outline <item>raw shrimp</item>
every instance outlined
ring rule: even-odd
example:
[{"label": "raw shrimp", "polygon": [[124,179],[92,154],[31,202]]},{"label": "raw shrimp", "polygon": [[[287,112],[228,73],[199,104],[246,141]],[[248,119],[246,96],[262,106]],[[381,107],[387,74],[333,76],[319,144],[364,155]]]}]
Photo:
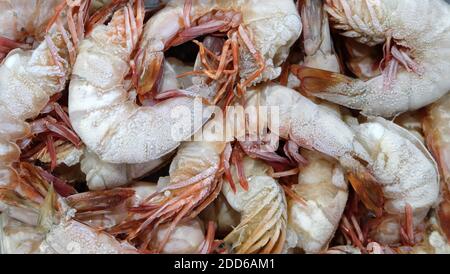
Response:
[{"label": "raw shrimp", "polygon": [[442,177],[441,180],[442,201],[437,212],[439,221],[441,222],[441,226],[448,240],[450,237],[450,139],[449,135],[450,113],[450,95],[446,95],[445,97],[428,108],[426,116],[423,124],[426,137],[426,141],[429,148],[432,152],[439,165]]},{"label": "raw shrimp", "polygon": [[[116,188],[112,190],[102,191],[93,191],[71,196],[66,199],[67,203],[76,210],[75,219],[93,227],[101,229],[107,229],[119,224],[126,219],[130,212],[129,208],[138,206],[158,190],[156,184],[145,182],[139,182],[131,184],[129,189]],[[200,251],[200,247],[205,241],[205,236],[203,223],[197,218],[192,220],[178,224],[169,238],[161,253],[196,253]],[[168,225],[163,225],[155,231],[156,235],[150,246],[150,250],[156,249],[163,240],[169,227]],[[96,207],[96,211],[91,210]]]},{"label": "raw shrimp", "polygon": [[342,169],[335,161],[315,152],[302,151],[302,155],[307,159],[308,164],[301,169],[298,178],[298,184],[293,185],[291,190],[304,200],[303,203],[287,195],[288,203],[288,214],[289,218],[288,229],[294,233],[296,241],[290,244],[303,250],[307,253],[317,253],[327,248],[327,246],[338,226],[347,202],[348,194],[347,182]]},{"label": "raw shrimp", "polygon": [[[295,141],[299,146],[319,151],[338,160],[341,165],[350,175],[349,180],[367,207],[379,216],[383,208],[388,214],[393,215],[397,218],[405,213],[405,208],[411,207],[415,225],[422,220],[433,205],[437,202],[439,190],[438,178],[439,176],[435,162],[422,143],[406,130],[381,118],[374,119],[367,123],[350,127],[339,116],[328,109],[315,104],[291,89],[273,84],[261,86],[253,99],[249,99],[254,105],[280,107],[280,127],[279,134],[283,139]],[[378,235],[388,235],[387,230]],[[398,225],[397,236],[400,230]]]},{"label": "raw shrimp", "polygon": [[[131,219],[111,229],[109,233],[116,234],[128,234],[127,240],[136,242],[141,248],[148,248],[150,243],[154,240],[155,236],[153,232],[157,230],[161,225],[168,224],[164,238],[159,242],[157,246],[153,244],[152,248],[159,252],[163,251],[166,244],[169,240],[172,233],[180,222],[194,218],[216,198],[221,189],[222,182],[220,179],[223,172],[223,153],[226,147],[226,141],[208,142],[204,142],[192,141],[183,143],[178,150],[177,154],[172,161],[169,171],[169,177],[161,177],[159,183],[158,191],[146,198],[147,199],[132,210],[135,212]],[[207,128],[214,125],[214,119],[204,126]]]},{"label": "raw shrimp", "polygon": [[[369,169],[376,178],[378,183],[382,188],[384,199],[384,208],[385,216],[380,219],[381,224],[373,230],[372,238],[381,244],[397,243],[401,238],[411,243],[414,242],[413,228],[423,221],[431,207],[435,207],[439,197],[439,175],[436,163],[422,142],[407,130],[393,123],[380,118],[372,118],[355,128],[358,138],[370,154],[372,159]],[[405,223],[404,228],[400,227],[401,223]]]},{"label": "raw shrimp", "polygon": [[[278,182],[269,175],[272,171],[269,166],[260,161],[245,157],[242,163],[244,169],[244,173],[249,184],[248,190],[243,189],[239,184],[235,192],[232,188],[230,182],[225,182],[223,186],[222,192],[232,208],[241,213],[241,219],[239,225],[234,228],[232,232],[225,237],[224,241],[231,246],[232,250],[237,253],[282,253],[286,238],[287,216],[287,207],[284,192]],[[230,169],[234,181],[239,180],[236,167],[234,166]]]},{"label": "raw shrimp", "polygon": [[[150,197],[157,193],[158,189],[155,184],[144,182],[139,182],[131,185],[129,189],[116,188],[112,190],[102,191],[95,191],[74,195],[67,198],[67,203],[79,212],[75,216],[76,219],[93,227],[108,230],[125,221],[129,215],[134,213],[132,208],[137,208],[144,203]],[[178,223],[174,228],[170,227],[171,223],[167,223],[155,228],[154,232],[155,236],[148,247],[149,251],[158,250],[161,243],[165,242],[164,246],[158,251],[161,253],[195,253],[199,252],[202,245],[206,240],[203,223],[197,218]],[[98,212],[92,210],[93,206],[102,200],[105,201],[104,208],[96,208]],[[131,191],[133,192],[132,196],[123,196]],[[84,213],[84,208],[88,208],[91,212]],[[132,217],[131,223],[139,218]],[[169,229],[171,231],[170,236],[166,238]],[[191,236],[187,239],[185,235]],[[127,201],[122,198],[129,198]]]},{"label": "raw shrimp", "polygon": [[[173,46],[179,45],[203,35],[221,33],[228,37],[220,56],[213,56],[218,62],[217,69],[213,69],[207,59],[211,53],[200,44],[200,52],[205,69],[203,73],[213,80],[226,79],[224,84],[218,94],[219,98],[228,87],[232,87],[239,73],[241,80],[240,86],[244,88],[252,84],[276,78],[282,73],[280,66],[288,56],[290,47],[300,35],[302,26],[299,16],[292,1],[288,0],[275,1],[271,0],[256,1],[238,0],[229,1],[219,0],[187,0],[185,1],[172,1],[162,10],[150,19],[145,28],[137,64],[140,68],[138,93],[142,95],[149,92],[154,92],[158,90],[158,79],[161,74],[162,62],[164,58],[164,51]],[[231,63],[233,68],[225,67]]]},{"label": "raw shrimp", "polygon": [[[84,224],[74,219],[76,210],[68,206],[65,200],[55,193],[53,186],[44,181],[39,185],[32,185],[40,191],[41,202],[36,202],[25,197],[13,190],[5,188],[0,189],[1,204],[0,209],[10,217],[23,223],[11,227],[12,237],[20,237],[21,235],[28,241],[23,243],[30,248],[30,251],[41,253],[134,253],[138,252],[131,246],[126,243],[120,243],[113,237],[103,232],[99,232]],[[88,211],[90,206],[93,211],[102,209],[105,205],[109,206],[109,203],[114,201],[110,196],[104,195],[92,200],[86,200],[76,205],[79,210],[84,210],[84,214]],[[113,198],[117,198],[121,201],[131,196],[129,191],[122,191]],[[9,232],[3,230],[3,234]],[[14,239],[10,239],[12,244]]]},{"label": "raw shrimp", "polygon": [[[126,164],[128,163],[118,164],[110,163],[103,161],[93,152],[88,149],[86,149],[81,162],[81,169],[86,175],[86,181],[90,190],[110,189],[116,187],[123,186],[136,179],[144,176],[160,167],[168,161],[172,154],[170,153],[160,158],[145,163],[133,164]],[[168,58],[165,63],[164,74],[162,80],[163,90],[168,90],[183,89],[183,82],[175,77],[180,74],[182,70],[189,70],[190,66],[184,66],[179,60],[172,58]]]},{"label": "raw shrimp", "polygon": [[326,9],[335,23],[334,28],[343,31],[342,35],[352,38],[359,42],[371,46],[379,45],[384,43],[384,54],[381,66],[383,70],[383,74],[366,81],[349,78],[345,76],[329,72],[306,68],[294,68],[295,72],[302,81],[303,88],[321,98],[355,109],[362,110],[364,114],[388,117],[392,117],[400,113],[416,110],[436,101],[450,90],[450,81],[447,75],[450,66],[449,62],[450,58],[448,49],[450,41],[450,6],[442,0],[400,0],[394,1],[388,0],[372,1],[346,0],[342,1],[334,0],[327,0]]},{"label": "raw shrimp", "polygon": [[[48,119],[36,121],[30,126],[26,121],[39,115],[50,100],[51,96],[63,90],[71,70],[72,61],[75,57],[75,40],[83,36],[83,26],[71,24],[69,19],[76,15],[82,25],[84,24],[85,12],[88,7],[87,2],[83,1],[76,5],[69,4],[67,22],[63,24],[58,12],[55,16],[56,23],[49,25],[49,30],[46,34],[45,38],[36,49],[26,51],[19,49],[12,50],[0,65],[0,137],[1,148],[0,155],[0,169],[2,174],[0,183],[2,187],[14,188],[26,197],[33,196],[35,191],[23,187],[22,180],[16,170],[20,154],[20,148],[14,141],[48,129],[61,136],[76,139],[67,127]],[[70,34],[65,30],[66,26],[69,30]]]},{"label": "raw shrimp", "polygon": [[[190,137],[195,130],[202,126],[202,121],[196,124],[198,128],[194,129],[185,126],[180,128],[180,132],[172,130],[175,125],[191,125],[195,113],[202,119],[202,103],[188,97],[179,97],[166,100],[154,106],[138,106],[133,99],[129,98],[124,77],[130,72],[130,57],[137,44],[142,29],[143,19],[143,7],[141,1],[135,1],[135,10],[131,5],[127,5],[114,13],[113,19],[106,25],[99,25],[94,28],[89,36],[82,41],[77,59],[74,68],[69,90],[69,115],[74,128],[87,147],[103,161],[110,163],[123,163],[132,164],[143,163],[158,159],[174,150],[179,145],[180,141]],[[177,114],[176,109],[187,109],[189,113]]]},{"label": "raw shrimp", "polygon": [[[125,242],[120,242],[110,235],[104,232],[99,232],[84,224],[73,219],[74,210],[67,206],[64,200],[60,199],[55,201],[50,190],[48,195],[41,211],[40,222],[40,226],[44,228],[46,232],[43,240],[39,247],[40,253],[49,254],[112,254],[137,253],[137,249]],[[56,201],[61,211],[61,216],[56,220],[51,208]]]}]

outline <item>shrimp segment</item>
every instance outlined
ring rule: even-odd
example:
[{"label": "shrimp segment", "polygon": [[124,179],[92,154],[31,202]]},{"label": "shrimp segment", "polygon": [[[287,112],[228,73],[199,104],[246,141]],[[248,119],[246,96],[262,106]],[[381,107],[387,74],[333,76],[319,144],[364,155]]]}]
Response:
[{"label": "shrimp segment", "polygon": [[[223,185],[222,192],[230,205],[236,211],[241,213],[241,219],[239,224],[225,237],[224,241],[229,244],[236,253],[282,253],[286,238],[287,216],[287,207],[283,189],[277,182],[277,181],[269,176],[270,167],[259,161],[246,157],[242,163],[246,177],[249,183],[249,191],[245,191],[240,185],[235,193],[228,182]],[[235,166],[230,169],[235,181],[238,180],[237,170]]]},{"label": "shrimp segment", "polygon": [[359,42],[371,46],[384,44],[384,55],[381,64],[382,74],[366,81],[345,77],[341,75],[305,68],[297,69],[296,74],[302,81],[303,88],[320,98],[354,109],[362,110],[364,114],[391,117],[403,112],[416,110],[436,101],[448,92],[450,88],[450,81],[446,76],[449,69],[448,61],[450,57],[447,49],[450,41],[450,6],[443,1],[412,1],[406,0],[392,1],[388,0],[374,1],[366,0],[362,1],[348,0],[343,1],[327,0],[327,10],[335,23],[334,28],[343,31],[342,35],[355,39]]},{"label": "shrimp segment", "polygon": [[342,168],[331,160],[316,152],[309,152],[303,151],[302,153],[308,160],[309,164],[301,170],[298,176],[298,184],[293,185],[293,191],[306,200],[305,204],[301,204],[294,199],[288,196],[288,214],[289,218],[288,229],[292,230],[296,237],[296,241],[292,243],[293,247],[298,247],[309,253],[317,253],[326,249],[328,244],[337,228],[347,202],[348,194],[347,182],[345,178]]},{"label": "shrimp segment", "polygon": [[[94,28],[89,36],[80,44],[79,54],[75,65],[69,91],[69,115],[74,128],[88,148],[99,156],[101,160],[111,163],[123,163],[134,164],[147,162],[158,159],[172,151],[179,145],[180,141],[190,137],[197,128],[183,126],[178,130],[173,131],[174,125],[192,125],[194,112],[201,116],[202,104],[191,98],[181,97],[166,100],[154,106],[139,106],[133,100],[129,99],[124,79],[130,70],[130,57],[137,44],[142,29],[143,9],[141,1],[135,1],[136,10],[128,5],[115,12],[112,20],[107,26],[99,25]],[[177,112],[177,109],[189,113],[181,112]]]},{"label": "shrimp segment", "polygon": [[[393,123],[380,118],[373,118],[362,124],[356,129],[358,137],[369,152],[372,158],[370,169],[382,188],[385,199],[384,209],[385,213],[381,223],[372,234],[377,242],[384,244],[398,243],[400,240],[401,222],[405,223],[411,222],[408,229],[415,227],[425,218],[431,207],[435,207],[439,197],[439,173],[436,163],[421,141],[408,131]],[[408,236],[408,242],[414,242],[412,230]]]},{"label": "shrimp segment", "polygon": [[[2,150],[0,152],[0,168],[3,172],[0,185],[6,188],[15,189],[19,193],[31,199],[35,198],[36,191],[29,187],[23,182],[26,178],[19,172],[25,164],[18,164],[20,153],[20,147],[16,144],[17,140],[27,137],[34,133],[35,129],[24,121],[34,118],[40,114],[49,102],[51,97],[63,90],[71,70],[71,57],[74,53],[71,41],[80,34],[66,30],[68,23],[60,18],[60,15],[56,15],[58,22],[49,26],[48,32],[45,33],[45,39],[33,50],[16,49],[10,52],[0,65],[0,118]],[[88,3],[84,1],[79,3],[73,3],[66,8],[70,11],[77,10],[76,14],[82,18],[89,7]],[[35,180],[40,181],[41,177],[49,174],[38,168],[36,172],[30,173],[36,176]],[[57,181],[51,176],[47,176],[48,181]],[[63,128],[55,125],[54,130],[57,131]],[[79,22],[83,28],[84,21]],[[66,134],[59,131],[60,135]]]}]

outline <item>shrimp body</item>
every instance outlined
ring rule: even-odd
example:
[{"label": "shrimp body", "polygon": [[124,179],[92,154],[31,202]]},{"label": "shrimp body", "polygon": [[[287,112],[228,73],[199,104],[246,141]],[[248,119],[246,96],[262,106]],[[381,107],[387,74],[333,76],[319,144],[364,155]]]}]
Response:
[{"label": "shrimp body", "polygon": [[343,31],[342,35],[352,38],[361,43],[372,46],[384,43],[385,52],[383,73],[366,81],[350,78],[340,75],[304,68],[299,74],[305,89],[312,92],[320,98],[328,100],[353,109],[362,110],[364,114],[377,116],[392,117],[400,113],[416,110],[436,101],[448,92],[450,88],[450,81],[447,76],[450,58],[448,49],[450,41],[450,8],[448,4],[440,0],[415,1],[403,0],[360,1],[352,0],[340,1],[328,0],[326,8],[335,24],[334,28]]},{"label": "shrimp body", "polygon": [[[14,163],[18,161],[20,156],[20,150],[15,141],[28,136],[31,132],[29,124],[25,121],[36,117],[47,104],[51,96],[62,91],[71,72],[71,61],[74,56],[73,45],[70,39],[74,39],[77,34],[73,32],[69,35],[62,23],[53,24],[46,35],[46,39],[39,44],[35,49],[29,50],[16,49],[10,52],[0,65],[0,129],[1,135],[0,140],[2,147],[0,154],[0,168],[3,174],[1,182],[1,186],[17,187],[19,179],[17,174],[12,167]],[[87,6],[84,1],[79,8],[80,17]]]},{"label": "shrimp body", "polygon": [[[287,216],[287,207],[283,189],[276,180],[269,176],[270,167],[259,161],[247,157],[243,159],[244,172],[249,184],[249,188],[246,192],[241,186],[237,186],[237,192],[233,191],[228,182],[223,185],[222,192],[232,208],[241,214],[241,219],[239,224],[225,237],[224,241],[229,244],[236,253],[282,253],[286,238]],[[231,171],[235,181],[238,179],[235,166],[232,166]]]},{"label": "shrimp body", "polygon": [[[69,115],[74,128],[88,148],[99,156],[101,160],[111,163],[126,163],[131,164],[142,163],[158,159],[174,150],[181,141],[192,135],[192,128],[181,127],[181,132],[173,133],[172,128],[174,124],[192,125],[194,112],[201,111],[202,103],[196,105],[193,98],[181,97],[167,100],[152,107],[148,106],[138,106],[134,101],[129,99],[124,84],[124,78],[130,69],[129,63],[131,54],[138,40],[140,28],[125,28],[129,24],[133,26],[142,26],[143,11],[141,2],[137,0],[138,10],[137,14],[133,13],[131,8],[125,7],[115,13],[112,20],[107,26],[101,25],[94,28],[90,36],[81,43],[78,57],[75,64],[69,93]],[[189,114],[183,113],[181,117],[173,110],[177,109],[188,110]]]},{"label": "shrimp body", "polygon": [[336,163],[316,152],[309,152],[303,151],[302,153],[308,161],[308,165],[301,170],[298,177],[298,184],[292,186],[293,191],[305,200],[305,204],[301,204],[288,196],[288,212],[289,218],[288,229],[292,230],[296,237],[297,241],[293,244],[308,253],[317,253],[326,249],[328,244],[337,228],[347,202],[348,194],[347,183],[342,168]]},{"label": "shrimp body", "polygon": [[[387,216],[398,216],[401,220],[405,213],[405,209],[409,206],[412,210],[412,215],[415,226],[425,218],[431,207],[434,207],[438,201],[439,195],[439,174],[436,163],[421,141],[408,131],[393,123],[380,118],[374,118],[365,123],[361,124],[357,130],[358,137],[369,152],[373,160],[370,169],[372,173],[381,187],[385,198],[384,209]],[[390,217],[387,217],[388,221],[383,222],[382,228],[378,229],[378,234],[375,239],[377,242],[384,243],[395,241],[399,233],[398,226]]]}]

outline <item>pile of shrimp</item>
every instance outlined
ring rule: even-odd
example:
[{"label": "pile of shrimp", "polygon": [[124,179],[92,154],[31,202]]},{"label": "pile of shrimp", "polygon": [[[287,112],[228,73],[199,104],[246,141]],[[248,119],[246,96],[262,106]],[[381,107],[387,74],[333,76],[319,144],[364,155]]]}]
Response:
[{"label": "pile of shrimp", "polygon": [[450,253],[450,31],[450,5],[443,0],[51,0],[0,0],[0,253],[117,254],[180,253],[385,254]]}]

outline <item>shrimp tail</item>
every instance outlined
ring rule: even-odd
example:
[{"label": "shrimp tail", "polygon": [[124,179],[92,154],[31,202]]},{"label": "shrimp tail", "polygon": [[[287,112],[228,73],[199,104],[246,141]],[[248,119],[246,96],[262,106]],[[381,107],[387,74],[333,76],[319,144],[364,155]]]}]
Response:
[{"label": "shrimp tail", "polygon": [[301,82],[302,90],[312,93],[330,92],[329,89],[335,86],[342,84],[350,84],[352,81],[352,79],[346,76],[341,74],[318,69],[295,65],[291,66],[291,71]]},{"label": "shrimp tail", "polygon": [[[380,185],[377,180],[365,166],[367,166],[363,163],[360,162],[363,160],[352,158],[353,164],[350,164],[354,167],[349,169],[350,171],[347,175],[348,180],[366,208],[372,211],[376,216],[381,217],[383,213],[384,199],[384,195]],[[346,161],[341,162],[345,165]]]}]

